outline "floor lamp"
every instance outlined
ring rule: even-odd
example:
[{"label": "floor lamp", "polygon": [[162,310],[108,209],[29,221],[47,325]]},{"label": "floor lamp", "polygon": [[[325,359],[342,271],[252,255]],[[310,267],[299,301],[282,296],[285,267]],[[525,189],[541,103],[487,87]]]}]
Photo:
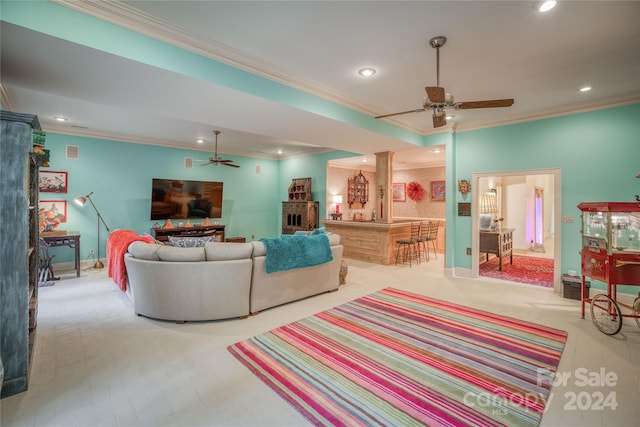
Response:
[{"label": "floor lamp", "polygon": [[100,223],[101,221],[108,233],[110,230],[103,218],[90,197],[94,193],[91,192],[85,196],[79,197],[74,200],[79,206],[84,206],[87,200],[88,200],[96,212],[98,221],[97,226],[98,238],[97,259],[93,267],[97,269],[101,269],[104,268],[104,264],[100,261]]}]

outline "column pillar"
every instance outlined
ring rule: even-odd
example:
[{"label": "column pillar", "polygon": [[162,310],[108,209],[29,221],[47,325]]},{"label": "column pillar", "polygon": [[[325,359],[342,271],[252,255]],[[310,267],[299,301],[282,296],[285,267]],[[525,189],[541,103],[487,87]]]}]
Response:
[{"label": "column pillar", "polygon": [[375,194],[377,218],[377,222],[391,223],[393,214],[392,207],[392,199],[391,195],[392,181],[392,163],[394,152],[381,152],[376,154],[376,167]]}]

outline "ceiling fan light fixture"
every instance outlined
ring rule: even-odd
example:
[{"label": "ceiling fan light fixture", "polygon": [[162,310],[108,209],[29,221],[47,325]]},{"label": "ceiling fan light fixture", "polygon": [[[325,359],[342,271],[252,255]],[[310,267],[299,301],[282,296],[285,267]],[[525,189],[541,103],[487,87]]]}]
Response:
[{"label": "ceiling fan light fixture", "polygon": [[436,50],[436,86],[425,86],[426,97],[423,100],[423,108],[375,116],[374,118],[378,119],[411,113],[423,112],[429,110],[433,111],[432,117],[433,127],[436,128],[447,125],[446,109],[475,109],[488,108],[509,107],[514,104],[514,99],[501,99],[474,101],[456,102],[451,94],[445,92],[445,88],[440,86],[440,69],[439,50],[446,42],[446,37],[442,36],[437,36],[429,39],[429,45]]},{"label": "ceiling fan light fixture", "polygon": [[213,154],[209,156],[208,160],[204,161],[198,160],[192,160],[198,162],[203,162],[202,166],[207,165],[212,165],[214,166],[223,165],[235,168],[239,168],[240,166],[233,163],[233,160],[228,159],[224,159],[223,157],[218,155],[218,135],[222,132],[218,130],[214,130],[213,132],[215,136],[214,149]]},{"label": "ceiling fan light fixture", "polygon": [[374,68],[370,67],[365,67],[358,70],[358,74],[363,77],[371,77],[376,74],[376,70]]}]

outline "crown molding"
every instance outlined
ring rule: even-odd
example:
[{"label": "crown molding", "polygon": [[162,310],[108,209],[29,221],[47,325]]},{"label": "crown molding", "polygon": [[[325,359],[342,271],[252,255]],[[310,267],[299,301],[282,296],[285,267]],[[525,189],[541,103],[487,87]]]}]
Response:
[{"label": "crown molding", "polygon": [[[52,2],[84,14],[209,58],[301,91],[317,96],[369,116],[375,116],[375,109],[339,94],[335,89],[249,55],[222,43],[200,37],[185,31],[171,24],[116,0],[109,1],[97,0],[51,0]],[[537,113],[502,120],[482,121],[473,122],[463,125],[452,123],[437,129],[426,129],[405,123],[398,118],[383,119],[388,122],[411,132],[425,136],[446,132],[451,133],[463,132],[570,115],[633,104],[640,102],[640,91],[619,97],[593,103],[586,102],[578,106],[574,105],[546,110],[542,110]],[[0,94],[4,106],[5,96],[0,90]],[[163,144],[142,141],[139,143]]]},{"label": "crown molding", "polygon": [[[246,54],[241,51],[224,44],[189,33],[174,25],[118,1],[86,0],[82,1],[72,0],[52,0],[54,3],[155,39],[226,64],[244,71],[248,72],[336,103],[368,115],[374,116],[373,109],[365,105],[343,96],[334,89],[318,82],[304,77],[270,63]],[[419,128],[413,131],[419,133]]]},{"label": "crown molding", "polygon": [[[122,135],[91,130],[85,127],[78,127],[53,124],[43,125],[43,130],[48,133],[56,133],[56,134],[108,140],[129,143],[158,146],[183,150],[198,151],[211,154],[213,151],[205,146],[196,146],[190,147],[165,141],[161,141],[142,138],[135,138],[129,135]],[[286,160],[334,151],[334,149],[324,148],[319,148],[317,152],[309,153],[296,152],[289,154],[269,154],[265,152],[252,152],[224,149],[218,151],[219,154],[232,155],[241,157],[271,160]]]},{"label": "crown molding", "polygon": [[595,111],[640,103],[640,92],[603,101],[595,102],[587,102],[577,106],[573,105],[569,107],[560,107],[553,109],[542,111],[536,114],[524,115],[506,120],[471,123],[467,125],[459,125],[455,127],[455,132],[471,131],[476,130],[504,126],[514,124],[541,120]]}]

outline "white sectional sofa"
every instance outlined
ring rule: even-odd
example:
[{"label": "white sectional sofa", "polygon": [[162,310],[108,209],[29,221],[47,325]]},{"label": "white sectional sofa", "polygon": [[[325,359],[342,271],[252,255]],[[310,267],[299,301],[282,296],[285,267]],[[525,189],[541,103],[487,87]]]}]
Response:
[{"label": "white sectional sofa", "polygon": [[260,241],[253,241],[253,265],[250,308],[252,314],[282,304],[325,292],[337,290],[339,286],[339,273],[343,250],[343,246],[340,243],[340,236],[336,234],[328,234],[333,260],[327,263],[296,269],[267,273],[265,268],[266,258],[266,252],[264,243]]},{"label": "white sectional sofa", "polygon": [[328,236],[333,259],[327,263],[267,274],[265,267],[266,253],[264,244],[259,241],[244,243],[208,242],[204,247],[186,248],[155,244],[137,241],[130,244],[124,259],[127,271],[129,294],[137,314],[152,318],[180,322],[224,319],[247,316],[272,307],[321,293],[339,289],[339,272],[343,249],[339,235],[331,234]]},{"label": "white sectional sofa", "polygon": [[185,248],[139,242],[130,243],[125,259],[130,293],[136,314],[158,319],[179,321],[177,322],[211,320],[248,316],[250,312],[249,302],[251,282],[253,246],[249,243],[208,243],[205,247]]}]

